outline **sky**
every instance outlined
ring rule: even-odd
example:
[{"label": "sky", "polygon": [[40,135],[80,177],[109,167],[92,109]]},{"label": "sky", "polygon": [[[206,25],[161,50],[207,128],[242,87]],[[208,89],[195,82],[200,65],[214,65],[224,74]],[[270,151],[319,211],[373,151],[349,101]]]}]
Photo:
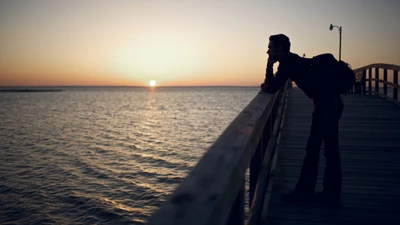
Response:
[{"label": "sky", "polygon": [[309,57],[323,53],[333,53],[338,59],[339,45],[339,29],[329,30],[329,24],[342,26],[342,59],[357,68],[374,63],[386,63],[400,65],[400,1],[396,0],[212,0],[27,0],[0,0],[0,86],[147,86],[150,80],[155,80],[158,86],[258,86],[264,79],[267,54],[268,37],[273,34],[284,33],[290,38],[292,52]]}]

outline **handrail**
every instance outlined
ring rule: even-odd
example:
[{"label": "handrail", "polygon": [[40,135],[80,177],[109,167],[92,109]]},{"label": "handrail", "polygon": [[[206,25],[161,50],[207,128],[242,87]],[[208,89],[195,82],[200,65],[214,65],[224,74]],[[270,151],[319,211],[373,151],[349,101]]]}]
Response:
[{"label": "handrail", "polygon": [[[286,98],[288,83],[278,93],[274,94],[259,93],[238,115],[209,149],[165,203],[153,214],[149,220],[149,224],[154,225],[201,225],[244,224],[244,194],[245,174],[250,163],[257,165],[253,161],[261,163],[264,155],[272,155],[270,154],[264,154],[274,125],[275,119],[281,98]],[[250,203],[254,192],[254,184],[252,185],[252,177],[258,177],[260,171],[255,171],[256,166],[253,165],[249,172],[257,175],[250,174]]]},{"label": "handrail", "polygon": [[[398,78],[398,73],[400,70],[400,66],[391,64],[375,63],[376,64],[371,64],[354,70],[357,76],[356,91],[358,93],[371,94],[375,94],[388,100],[396,104],[400,104],[398,100],[398,90],[400,86]],[[388,82],[388,70],[393,72],[393,82]],[[393,88],[393,96],[388,96],[387,90],[388,86]],[[380,75],[379,71],[383,68],[383,79],[380,79]],[[380,85],[378,84],[383,84],[383,93],[380,92]],[[374,80],[374,91],[372,88],[373,84],[372,83]],[[374,77],[371,77],[374,69]],[[368,81],[368,91],[366,87]]]},{"label": "handrail", "polygon": [[356,73],[359,72],[372,68],[378,68],[382,69],[395,70],[400,71],[400,66],[398,65],[391,64],[379,63],[375,63],[362,67],[352,70]]},{"label": "handrail", "polygon": [[385,84],[391,87],[398,88],[400,88],[400,85],[396,84],[395,84],[391,82],[376,78],[372,78],[365,80],[367,81],[371,80],[372,81],[379,81],[377,82]]},{"label": "handrail", "polygon": [[255,190],[255,194],[250,208],[249,217],[246,225],[255,225],[259,224],[263,217],[268,211],[269,202],[271,195],[272,188],[275,175],[275,167],[277,160],[278,147],[280,142],[280,138],[282,133],[285,114],[287,103],[287,95],[281,98],[274,124],[274,128],[271,134],[271,137],[267,145],[266,153],[265,153],[261,167]]}]

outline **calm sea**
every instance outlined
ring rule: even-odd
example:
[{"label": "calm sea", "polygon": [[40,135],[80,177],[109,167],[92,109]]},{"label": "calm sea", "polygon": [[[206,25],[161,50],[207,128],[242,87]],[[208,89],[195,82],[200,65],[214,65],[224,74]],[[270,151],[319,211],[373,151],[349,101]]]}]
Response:
[{"label": "calm sea", "polygon": [[177,186],[205,152],[242,109],[257,95],[259,89],[250,87],[214,87],[148,88],[75,88],[69,87],[60,92],[16,93],[0,93],[0,224],[145,224],[148,218]]}]

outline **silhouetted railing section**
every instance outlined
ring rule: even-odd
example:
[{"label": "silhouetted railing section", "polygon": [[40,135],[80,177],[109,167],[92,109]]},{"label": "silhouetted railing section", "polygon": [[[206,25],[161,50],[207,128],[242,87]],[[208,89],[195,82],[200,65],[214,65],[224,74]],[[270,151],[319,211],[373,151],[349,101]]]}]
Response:
[{"label": "silhouetted railing section", "polygon": [[276,158],[275,150],[280,132],[288,88],[292,86],[288,83],[275,95],[259,93],[248,105],[232,122],[209,149],[165,203],[155,212],[149,220],[150,225],[226,225],[244,225],[245,175],[250,164],[249,201],[254,204],[250,206],[248,223],[254,224],[261,219],[261,213],[265,195],[264,190],[268,188],[271,166]]},{"label": "silhouetted railing section", "polygon": [[[357,75],[358,73],[357,79],[358,85],[362,87],[358,89],[356,84],[356,92],[361,93],[376,94],[389,100],[398,103],[399,98],[398,97],[398,90],[399,86],[398,73],[400,70],[400,66],[396,65],[386,64],[373,64],[354,70]],[[388,95],[388,86],[392,93]],[[381,92],[381,88],[383,88],[383,93]],[[383,74],[383,80],[381,78]],[[392,82],[388,81],[392,79]]]}]

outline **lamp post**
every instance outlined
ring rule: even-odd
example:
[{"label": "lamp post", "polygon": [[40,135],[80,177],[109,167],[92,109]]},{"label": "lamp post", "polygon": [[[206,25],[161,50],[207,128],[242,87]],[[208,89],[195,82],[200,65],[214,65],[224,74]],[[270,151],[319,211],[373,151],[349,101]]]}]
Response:
[{"label": "lamp post", "polygon": [[330,30],[332,31],[334,27],[338,28],[340,37],[339,42],[339,60],[341,60],[341,50],[342,34],[342,27],[340,26],[338,26],[330,24],[329,30]]}]

